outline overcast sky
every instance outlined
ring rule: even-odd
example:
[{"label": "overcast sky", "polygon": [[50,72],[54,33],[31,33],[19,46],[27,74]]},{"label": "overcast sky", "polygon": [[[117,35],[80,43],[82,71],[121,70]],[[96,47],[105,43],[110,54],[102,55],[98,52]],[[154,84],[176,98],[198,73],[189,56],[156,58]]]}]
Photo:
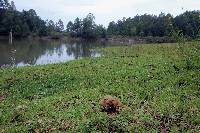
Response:
[{"label": "overcast sky", "polygon": [[118,21],[116,20],[121,19],[124,17],[133,17],[138,14],[146,14],[144,13],[157,15],[162,12],[165,13],[170,13],[175,16],[187,10],[199,10],[200,8],[200,0],[13,0],[18,10],[23,10],[23,9],[27,10],[32,9],[36,10],[37,14],[44,20],[49,19],[56,21],[60,18],[64,21],[65,25],[68,21],[73,20],[77,17],[82,18],[86,16],[90,12],[94,14],[96,18],[95,21],[98,24],[102,24],[105,26],[107,26],[109,22],[114,21]]}]

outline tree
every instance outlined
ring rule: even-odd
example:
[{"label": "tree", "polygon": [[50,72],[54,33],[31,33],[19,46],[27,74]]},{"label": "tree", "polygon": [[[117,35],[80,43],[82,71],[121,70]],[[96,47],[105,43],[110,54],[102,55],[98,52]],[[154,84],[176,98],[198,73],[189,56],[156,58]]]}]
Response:
[{"label": "tree", "polygon": [[67,32],[73,32],[73,29],[74,25],[72,21],[69,21],[66,28],[67,30]]},{"label": "tree", "polygon": [[104,27],[102,26],[104,25],[98,25],[97,27],[96,25],[95,33],[97,38],[106,38],[107,34],[106,32],[106,28]]},{"label": "tree", "polygon": [[9,4],[8,0],[0,0],[0,9],[5,9],[9,8],[10,4]]},{"label": "tree", "polygon": [[[103,25],[99,25],[95,24],[95,16],[90,12],[85,18],[81,19],[77,18],[73,21],[69,21],[66,27],[67,29],[66,31],[73,37],[81,37],[86,39],[95,38],[106,38],[107,34],[111,36],[113,35],[130,36],[132,37],[137,36],[147,37],[148,36],[157,36],[161,37],[166,36],[171,36],[172,30],[177,30],[182,31],[183,35],[191,38],[195,38],[199,37],[200,31],[200,11],[188,11],[179,15],[174,18],[171,14],[167,14],[162,13],[157,16],[155,15],[143,14],[145,15],[137,15],[132,18],[123,18],[115,22],[114,21],[110,22],[107,29]],[[24,37],[30,35],[38,36],[42,36],[51,35],[50,33],[55,32],[53,31],[60,32],[64,32],[64,25],[62,20],[60,19],[56,24],[51,20],[44,21],[39,17],[34,9],[31,9],[27,11],[23,10],[22,12],[16,10],[15,4],[12,0],[10,4],[7,0],[0,0],[0,35],[7,35],[12,30],[14,36]]]},{"label": "tree", "polygon": [[106,38],[107,34],[107,31],[105,27],[102,26],[104,25],[96,25],[94,21],[95,20],[95,16],[93,14],[89,13],[86,17],[81,20],[82,19],[76,18],[74,21],[74,23],[71,21],[68,22],[67,27],[67,31],[71,37],[80,37],[86,39],[91,39],[102,38]]},{"label": "tree", "polygon": [[14,1],[11,1],[11,5],[10,6],[12,10],[16,10],[16,7]]},{"label": "tree", "polygon": [[117,35],[117,24],[113,21],[109,23],[107,31],[109,35]]},{"label": "tree", "polygon": [[194,11],[188,12],[188,11],[184,13],[176,17],[175,17],[174,21],[175,21],[174,23],[176,24],[174,24],[177,29],[182,30],[184,35],[189,36],[193,38],[196,38],[198,35],[200,24],[200,18],[199,20],[200,15],[200,11]]},{"label": "tree", "polygon": [[64,25],[62,20],[60,18],[59,20],[56,24],[56,31],[59,32],[63,31],[64,29]]},{"label": "tree", "polygon": [[73,25],[73,31],[76,33],[77,37],[81,37],[82,31],[82,24],[81,20],[82,19],[76,18]]},{"label": "tree", "polygon": [[23,10],[22,12],[24,21],[27,23],[31,32],[38,32],[38,27],[40,19],[37,15],[35,11],[36,10],[31,9],[28,11]]},{"label": "tree", "polygon": [[47,28],[48,32],[52,32],[55,31],[56,28],[55,25],[54,21],[50,20],[47,20],[46,23]]},{"label": "tree", "polygon": [[88,38],[95,38],[95,32],[94,34],[95,30],[95,24],[94,20],[95,18],[93,14],[91,13],[89,13],[86,17],[85,19],[84,17],[82,24],[83,22],[83,26],[82,37],[87,39]]},{"label": "tree", "polygon": [[[0,4],[2,8],[0,8],[0,34],[3,35],[8,35],[8,34],[12,29],[14,37],[24,37],[32,34],[33,35],[47,35],[47,27],[45,22],[36,14],[35,10],[31,9],[28,11],[24,11],[24,10],[21,12],[17,11],[15,6],[14,2],[11,2],[11,4],[7,3],[7,0],[1,0],[0,3]],[[7,7],[5,6],[6,4],[7,6]]]},{"label": "tree", "polygon": [[107,31],[109,35],[116,35],[135,36],[157,36],[161,37],[166,36],[171,36],[172,31],[175,29],[183,31],[183,35],[190,37],[195,38],[198,36],[198,32],[200,27],[200,12],[198,11],[194,11],[190,12],[186,12],[174,18],[171,14],[164,15],[166,14],[162,13],[158,15],[159,16],[145,14],[141,16],[137,15],[133,18],[123,18],[122,20],[118,20],[117,23],[113,22],[110,22]]}]

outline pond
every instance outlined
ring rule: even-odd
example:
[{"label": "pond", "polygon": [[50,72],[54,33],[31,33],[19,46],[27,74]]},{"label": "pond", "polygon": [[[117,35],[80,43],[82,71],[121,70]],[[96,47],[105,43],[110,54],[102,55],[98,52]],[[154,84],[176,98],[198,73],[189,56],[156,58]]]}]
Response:
[{"label": "pond", "polygon": [[100,43],[94,42],[73,42],[65,41],[45,40],[16,40],[12,43],[14,44],[9,44],[7,40],[3,41],[1,39],[0,44],[0,67],[13,67],[26,66],[35,65],[50,64],[63,62],[67,62],[67,61],[79,59],[85,57],[97,57],[101,56],[101,54],[98,50],[94,50],[97,48],[106,47],[107,45],[108,44],[98,42]]}]

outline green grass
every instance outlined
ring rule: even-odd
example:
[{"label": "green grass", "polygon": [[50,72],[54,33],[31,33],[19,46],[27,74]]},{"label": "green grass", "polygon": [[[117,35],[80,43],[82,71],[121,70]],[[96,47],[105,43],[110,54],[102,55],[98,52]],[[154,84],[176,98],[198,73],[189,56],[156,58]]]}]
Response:
[{"label": "green grass", "polygon": [[[4,98],[0,103],[0,132],[164,132],[164,130],[172,132],[200,132],[200,64],[199,60],[200,54],[200,46],[199,42],[187,43],[187,49],[191,50],[195,44],[196,54],[195,58],[189,58],[193,67],[187,67],[187,61],[176,44],[165,44],[161,45],[157,44],[128,46],[124,47],[114,47],[101,49],[104,53],[103,57],[91,59],[87,58],[62,64],[58,64],[32,67],[12,68],[0,69],[0,97]],[[120,99],[123,105],[121,112],[116,115],[109,115],[100,111],[99,100],[106,95],[111,95]]]}]

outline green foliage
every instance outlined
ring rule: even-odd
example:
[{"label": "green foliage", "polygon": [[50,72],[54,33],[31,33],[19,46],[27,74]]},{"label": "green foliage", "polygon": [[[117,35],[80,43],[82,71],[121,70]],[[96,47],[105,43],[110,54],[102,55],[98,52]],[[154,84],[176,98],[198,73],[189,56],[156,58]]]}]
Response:
[{"label": "green foliage", "polygon": [[9,8],[10,6],[9,2],[7,1],[9,0],[0,0],[0,10]]},{"label": "green foliage", "polygon": [[49,33],[49,35],[51,38],[52,39],[60,39],[64,36],[63,33],[57,32],[54,31],[54,32]]},{"label": "green foliage", "polygon": [[55,28],[57,32],[60,32],[64,30],[64,25],[62,20],[60,18],[59,20],[56,24],[56,27]]},{"label": "green foliage", "polygon": [[[184,69],[185,62],[181,52],[179,51],[178,44],[165,44],[163,45],[155,44],[147,45],[139,45],[123,47],[116,47],[101,49],[104,54],[103,57],[92,59],[87,58],[62,64],[57,64],[41,66],[0,69],[0,132],[160,132],[164,130],[172,132],[198,132],[200,123],[200,99],[199,86],[200,74],[199,69]],[[106,95],[111,95],[120,99],[123,105],[120,113],[112,116],[100,111],[99,100]],[[185,43],[188,48],[193,48],[192,44],[199,46],[199,42],[193,42],[191,43]],[[200,66],[200,62],[195,65]]]},{"label": "green foliage", "polygon": [[174,28],[175,29],[183,31],[184,36],[187,36],[193,38],[197,38],[198,36],[198,31],[200,27],[200,20],[199,15],[200,17],[200,12],[198,11],[194,11],[188,12],[188,11],[184,13],[175,17],[175,18],[170,14],[164,15],[166,14],[162,13],[158,16],[145,14],[140,16],[138,15],[133,18],[123,18],[122,20],[118,20],[117,23],[113,22],[110,22],[107,30],[109,35],[114,35],[133,36],[142,36],[140,37],[152,36],[156,37],[157,36],[162,37],[167,36],[171,36],[171,31],[172,33]]},{"label": "green foliage", "polygon": [[113,22],[110,23],[108,27],[108,34],[112,35],[116,35],[135,36],[157,36],[161,37],[165,36],[169,36],[170,33],[172,29],[173,19],[171,15],[169,14],[166,15],[162,13],[158,16],[152,15],[143,14],[145,15],[138,16],[138,15],[133,18],[123,18],[122,20],[118,20],[118,22],[117,23]]},{"label": "green foliage", "polygon": [[55,31],[56,27],[54,22],[51,20],[46,20],[46,22],[48,33]]},{"label": "green foliage", "polygon": [[184,36],[192,37],[193,38],[197,38],[199,29],[200,27],[200,12],[198,11],[186,11],[186,12],[178,16],[174,19],[175,23],[175,25],[178,29],[182,31]]},{"label": "green foliage", "polygon": [[183,32],[181,31],[175,32],[175,30],[173,33],[173,37],[177,40],[178,44],[178,48],[181,54],[182,55],[185,62],[185,64],[184,68],[189,69],[199,69],[200,59],[199,55],[200,51],[200,47],[198,43],[190,43],[189,47],[188,48],[188,43],[186,43],[186,40]]},{"label": "green foliage", "polygon": [[94,19],[95,21],[95,18],[93,14],[90,13],[82,20],[78,18],[75,19],[74,24],[71,20],[67,25],[67,31],[71,36],[72,37],[81,37],[85,39],[89,39],[102,38],[106,38],[106,29],[101,25],[99,25],[99,26],[95,24]]},{"label": "green foliage", "polygon": [[42,36],[48,35],[47,34],[47,30],[46,23],[37,16],[36,12],[32,9],[28,11],[23,11],[21,12],[14,10],[7,9],[9,10],[4,10],[3,14],[0,17],[1,17],[0,20],[1,25],[0,26],[0,34],[2,34],[7,35],[10,31],[11,30],[13,31],[13,35],[16,37],[23,37],[27,36],[31,34],[36,34]]},{"label": "green foliage", "polygon": [[[67,34],[73,37],[80,37],[86,39],[107,38],[107,34],[111,36],[118,36],[143,37],[170,37],[174,29],[182,31],[185,37],[195,39],[199,37],[200,21],[200,11],[188,11],[175,17],[170,14],[166,14],[162,13],[158,16],[145,14],[140,16],[138,15],[133,18],[124,18],[115,22],[114,21],[110,22],[107,29],[101,25],[98,25],[94,23],[95,17],[91,12],[84,18],[82,20],[78,18],[75,19],[74,22],[70,21],[69,22],[66,27]],[[45,36],[49,35],[53,32],[59,32],[61,33],[65,31],[65,27],[63,22],[60,18],[59,21],[55,23],[51,20],[45,22],[36,14],[35,10],[31,9],[28,11],[23,11],[21,12],[17,11],[14,2],[9,3],[8,0],[0,0],[0,35],[8,35],[11,30],[14,32],[14,36],[25,37],[31,35]]]},{"label": "green foliage", "polygon": [[98,25],[97,27],[96,25],[95,31],[97,38],[106,38],[107,35],[105,34],[107,34],[106,31],[106,29],[102,26],[104,25]]},{"label": "green foliage", "polygon": [[82,37],[85,38],[94,38],[95,36],[94,37],[95,33],[95,24],[94,20],[95,18],[93,14],[89,13],[86,17],[86,18],[83,19],[82,24],[83,28],[82,26]]},{"label": "green foliage", "polygon": [[[52,30],[56,30],[54,27],[53,29],[51,24],[47,26],[45,21],[44,21],[39,17],[35,11],[36,10],[31,9],[27,11],[23,10],[22,12],[16,10],[13,0],[10,5],[8,2],[4,1],[0,1],[1,2],[0,4],[4,7],[0,7],[0,35],[8,35],[11,30],[13,31],[13,35],[16,37],[25,37],[30,35],[45,36]],[[60,20],[58,24],[60,31],[63,27],[63,26],[61,22]],[[49,23],[52,24],[52,23],[53,22]]]}]

